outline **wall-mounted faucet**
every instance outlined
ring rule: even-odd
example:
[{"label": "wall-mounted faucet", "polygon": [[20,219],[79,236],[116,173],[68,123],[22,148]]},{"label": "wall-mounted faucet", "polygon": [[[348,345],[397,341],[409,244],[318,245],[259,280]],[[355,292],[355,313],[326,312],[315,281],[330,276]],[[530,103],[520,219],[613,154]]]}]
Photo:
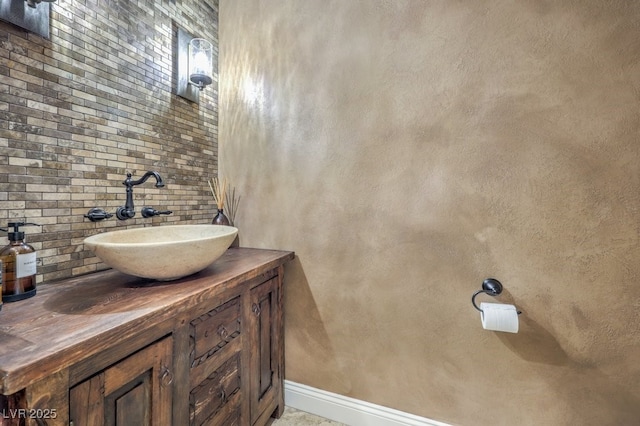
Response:
[{"label": "wall-mounted faucet", "polygon": [[[147,171],[139,180],[132,180],[132,173],[127,173],[127,176],[123,183],[126,187],[126,201],[124,206],[118,207],[115,214],[119,220],[127,220],[132,218],[136,215],[133,199],[133,187],[142,184],[147,181],[150,177],[154,177],[156,181],[155,187],[164,187],[164,183],[162,177],[155,171]],[[85,217],[94,222],[112,217],[113,215],[100,208],[91,208]],[[147,218],[159,215],[168,215],[173,212],[169,210],[159,211],[151,207],[142,207],[142,216]]]},{"label": "wall-mounted faucet", "polygon": [[126,201],[125,206],[118,207],[116,211],[116,215],[118,219],[123,220],[131,219],[135,216],[135,212],[133,198],[133,187],[143,183],[152,176],[155,178],[156,182],[155,187],[164,187],[164,183],[160,175],[154,171],[147,171],[139,180],[132,180],[132,174],[127,172],[127,177],[123,183],[126,187]]}]

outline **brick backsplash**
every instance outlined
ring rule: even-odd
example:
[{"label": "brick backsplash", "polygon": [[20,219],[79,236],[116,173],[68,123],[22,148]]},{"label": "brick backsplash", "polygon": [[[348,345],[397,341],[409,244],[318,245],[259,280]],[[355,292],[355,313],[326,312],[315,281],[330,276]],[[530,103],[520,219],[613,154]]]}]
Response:
[{"label": "brick backsplash", "polygon": [[[0,20],[0,228],[9,222],[23,219],[43,226],[25,228],[28,242],[38,250],[38,283],[88,273],[106,267],[82,245],[85,237],[109,229],[176,223],[209,223],[214,215],[214,204],[206,181],[217,174],[217,96],[218,0],[59,0],[51,4],[50,40]],[[199,105],[175,95],[174,50],[178,27],[214,43],[214,83],[201,93]],[[114,217],[94,224],[83,217],[91,207],[102,207],[111,212],[125,203],[125,188],[122,184],[128,171],[139,177],[147,170],[159,171],[167,186],[155,189],[153,179],[133,189],[137,216],[129,221],[119,221]],[[139,212],[143,205],[172,210],[172,215],[143,219]],[[8,244],[6,236],[2,233],[0,244]]]}]

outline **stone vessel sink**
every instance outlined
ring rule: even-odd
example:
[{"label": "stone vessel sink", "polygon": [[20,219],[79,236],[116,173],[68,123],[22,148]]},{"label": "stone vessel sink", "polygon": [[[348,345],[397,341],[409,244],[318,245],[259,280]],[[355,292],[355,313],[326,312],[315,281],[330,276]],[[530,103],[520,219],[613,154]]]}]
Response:
[{"label": "stone vessel sink", "polygon": [[105,264],[121,272],[135,276],[166,281],[173,280],[201,271],[220,257],[232,243],[238,231],[236,227],[217,225],[167,225],[105,232],[84,239],[85,246],[92,250]]}]

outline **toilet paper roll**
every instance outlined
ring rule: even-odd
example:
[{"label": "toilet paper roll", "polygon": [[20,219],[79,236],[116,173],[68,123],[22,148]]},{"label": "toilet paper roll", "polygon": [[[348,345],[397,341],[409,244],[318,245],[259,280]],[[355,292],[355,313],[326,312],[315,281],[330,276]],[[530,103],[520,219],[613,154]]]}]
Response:
[{"label": "toilet paper roll", "polygon": [[517,310],[515,305],[490,303],[484,302],[480,304],[482,325],[484,329],[489,330],[514,333],[517,333],[519,328],[519,323]]}]

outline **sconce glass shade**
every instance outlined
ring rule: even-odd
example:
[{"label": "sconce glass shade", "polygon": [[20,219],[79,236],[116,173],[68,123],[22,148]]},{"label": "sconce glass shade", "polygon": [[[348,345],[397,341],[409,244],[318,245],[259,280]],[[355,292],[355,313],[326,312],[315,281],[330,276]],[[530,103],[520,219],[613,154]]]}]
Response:
[{"label": "sconce glass shade", "polygon": [[201,89],[213,82],[212,75],[212,65],[213,47],[211,42],[201,38],[194,38],[189,43],[189,80]]}]

